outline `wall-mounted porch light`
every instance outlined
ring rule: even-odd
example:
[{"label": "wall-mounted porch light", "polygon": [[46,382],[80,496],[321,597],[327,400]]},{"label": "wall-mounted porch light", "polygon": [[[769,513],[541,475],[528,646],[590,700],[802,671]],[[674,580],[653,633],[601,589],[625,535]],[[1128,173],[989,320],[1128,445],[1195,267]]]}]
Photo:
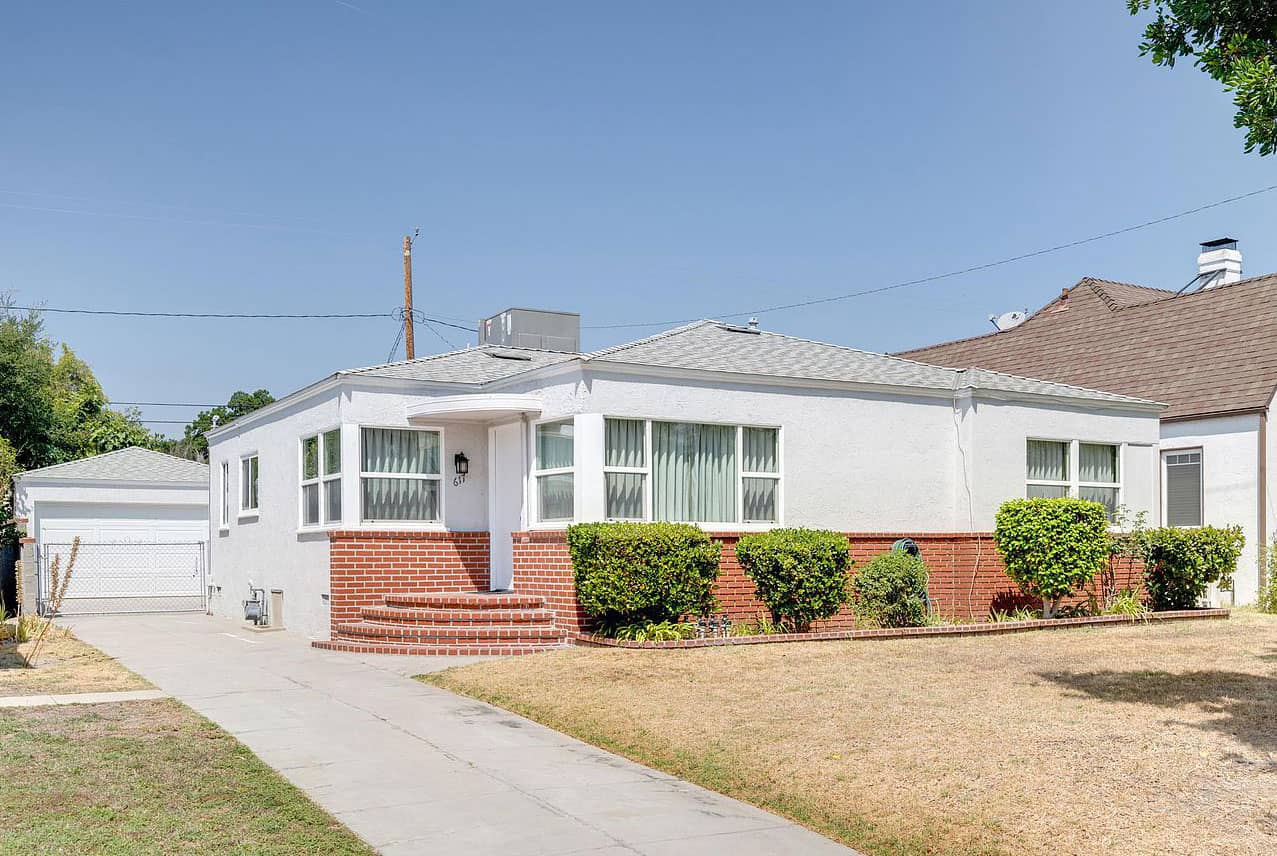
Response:
[{"label": "wall-mounted porch light", "polygon": [[465,482],[469,471],[469,461],[466,455],[462,452],[457,452],[454,456],[454,467],[456,475],[453,481],[453,486],[459,486]]}]

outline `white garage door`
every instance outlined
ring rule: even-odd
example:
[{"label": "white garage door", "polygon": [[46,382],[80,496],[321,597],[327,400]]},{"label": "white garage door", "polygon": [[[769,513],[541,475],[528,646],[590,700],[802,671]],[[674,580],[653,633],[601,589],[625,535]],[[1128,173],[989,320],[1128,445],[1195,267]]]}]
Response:
[{"label": "white garage door", "polygon": [[74,539],[80,538],[80,547],[61,606],[61,613],[178,611],[203,609],[205,545],[207,528],[206,508],[175,505],[142,505],[123,503],[48,503],[38,507],[38,539],[41,576],[41,601],[47,601],[51,593],[53,562],[56,556],[62,556],[60,569],[66,566]]}]

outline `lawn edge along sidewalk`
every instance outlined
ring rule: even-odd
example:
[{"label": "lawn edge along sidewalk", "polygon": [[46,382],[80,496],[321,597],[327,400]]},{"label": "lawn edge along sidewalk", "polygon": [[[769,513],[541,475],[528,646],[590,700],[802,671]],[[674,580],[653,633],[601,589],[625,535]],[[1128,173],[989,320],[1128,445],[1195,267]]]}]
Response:
[{"label": "lawn edge along sidewalk", "polygon": [[1232,615],[1229,609],[1211,608],[1157,612],[1141,616],[1119,615],[1081,617],[896,628],[879,628],[764,635],[713,637],[664,641],[641,641],[620,640],[587,633],[572,633],[569,640],[578,646],[642,649],[679,649],[758,644],[825,641],[897,639],[901,638],[977,636],[1093,626],[1103,626],[1227,619]]}]

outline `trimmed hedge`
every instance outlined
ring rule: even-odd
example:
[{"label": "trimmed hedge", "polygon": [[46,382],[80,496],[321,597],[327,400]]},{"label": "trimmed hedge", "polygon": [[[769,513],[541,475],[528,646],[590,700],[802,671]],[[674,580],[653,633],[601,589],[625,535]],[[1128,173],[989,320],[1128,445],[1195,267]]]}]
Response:
[{"label": "trimmed hedge", "polygon": [[1089,583],[1109,562],[1111,543],[1108,531],[1108,510],[1100,503],[1070,498],[1034,498],[1010,500],[1002,504],[996,513],[994,539],[1008,574],[1024,591],[1043,600],[1043,618],[1053,618],[1061,600]]},{"label": "trimmed hedge", "polygon": [[573,564],[578,601],[587,614],[600,620],[605,629],[628,625],[676,621],[683,615],[704,615],[715,608],[714,584],[718,576],[720,545],[711,541],[706,533],[694,525],[666,523],[582,523],[567,527],[566,538]]},{"label": "trimmed hedge", "polygon": [[852,576],[853,607],[858,617],[871,621],[882,627],[897,627],[920,626],[927,624],[928,610],[926,596],[928,580],[928,569],[921,558],[899,551],[892,551],[875,556]]},{"label": "trimmed hedge", "polygon": [[835,615],[848,600],[848,573],[851,565],[848,539],[844,535],[832,531],[789,528],[742,536],[737,542],[736,555],[745,575],[754,581],[757,597],[770,611],[774,622],[791,631],[806,630],[813,621]]},{"label": "trimmed hedge", "polygon": [[1169,527],[1146,530],[1140,533],[1145,570],[1145,586],[1154,610],[1192,609],[1199,601],[1206,593],[1208,584],[1216,583],[1224,590],[1230,589],[1237,562],[1244,545],[1244,537],[1239,525],[1223,528],[1208,526],[1192,529]]}]

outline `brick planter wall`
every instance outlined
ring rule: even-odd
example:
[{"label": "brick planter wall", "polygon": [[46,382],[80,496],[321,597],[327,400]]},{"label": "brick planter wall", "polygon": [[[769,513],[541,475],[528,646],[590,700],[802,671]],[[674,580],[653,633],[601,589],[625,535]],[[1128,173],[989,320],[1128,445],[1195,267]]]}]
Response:
[{"label": "brick planter wall", "polygon": [[362,607],[383,606],[385,594],[423,592],[465,592],[488,591],[490,583],[490,560],[489,533],[485,531],[453,531],[447,532],[339,530],[330,533],[330,624],[358,621]]},{"label": "brick planter wall", "polygon": [[[1040,607],[1040,603],[1024,596],[1006,574],[990,533],[948,533],[917,535],[898,533],[848,533],[853,561],[860,566],[875,555],[888,551],[897,539],[912,536],[930,570],[929,592],[942,617],[973,620],[985,619],[992,609],[1012,610],[1020,606]],[[559,625],[574,631],[588,629],[591,624],[576,602],[571,561],[563,532],[559,531],[516,532],[513,539],[515,591],[544,596]],[[722,544],[717,595],[722,607],[734,621],[751,620],[767,611],[754,596],[754,585],[744,574],[736,559],[735,546],[740,533],[716,533],[711,537]],[[1141,568],[1138,562],[1117,560],[1112,570],[1115,589],[1141,589]],[[836,617],[817,623],[816,631],[850,630],[855,624],[849,609],[845,609]],[[1087,601],[1085,593],[1066,602],[1078,605]]]},{"label": "brick planter wall", "polygon": [[565,533],[561,531],[529,531],[513,533],[513,588],[517,593],[538,595],[544,598],[546,607],[552,611],[557,625],[573,632],[589,630],[592,624],[577,601],[572,565],[565,539]]}]

